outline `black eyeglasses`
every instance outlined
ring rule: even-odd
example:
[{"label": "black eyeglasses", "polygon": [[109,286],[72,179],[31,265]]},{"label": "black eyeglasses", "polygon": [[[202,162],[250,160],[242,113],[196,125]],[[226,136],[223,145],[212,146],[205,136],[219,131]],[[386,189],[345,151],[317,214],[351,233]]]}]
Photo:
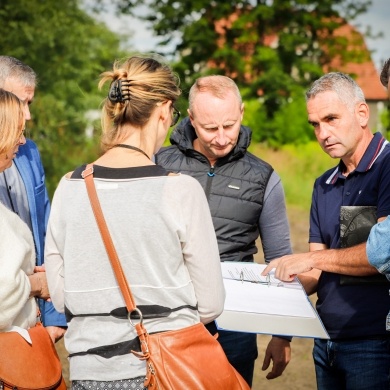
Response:
[{"label": "black eyeglasses", "polygon": [[172,127],[176,125],[179,119],[181,114],[179,110],[173,105],[172,104],[173,112],[172,118],[172,122],[170,126],[171,127]]}]

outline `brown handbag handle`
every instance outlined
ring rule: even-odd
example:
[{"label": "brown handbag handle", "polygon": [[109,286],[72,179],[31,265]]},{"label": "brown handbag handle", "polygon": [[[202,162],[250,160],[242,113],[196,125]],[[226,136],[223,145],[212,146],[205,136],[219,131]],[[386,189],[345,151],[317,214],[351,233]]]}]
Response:
[{"label": "brown handbag handle", "polygon": [[85,181],[88,194],[97,224],[109,258],[124,299],[129,314],[135,310],[139,311],[136,307],[131,291],[119,259],[109,231],[101,208],[93,178],[93,173],[94,171],[93,164],[88,164],[81,175]]}]

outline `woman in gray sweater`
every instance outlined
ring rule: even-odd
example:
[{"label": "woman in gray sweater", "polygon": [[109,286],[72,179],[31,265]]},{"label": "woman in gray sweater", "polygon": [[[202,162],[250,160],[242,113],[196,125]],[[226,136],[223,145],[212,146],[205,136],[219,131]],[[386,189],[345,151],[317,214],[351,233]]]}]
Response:
[{"label": "woman in gray sweater", "polygon": [[[102,141],[103,154],[94,163],[94,179],[101,205],[120,260],[138,306],[142,306],[146,328],[150,332],[179,329],[201,322],[207,323],[215,319],[222,312],[225,296],[215,234],[204,192],[196,180],[186,175],[173,175],[152,162],[152,157],[160,148],[170,127],[178,121],[178,112],[174,105],[180,94],[177,77],[168,66],[154,58],[133,56],[122,63],[116,62],[112,71],[103,73],[99,87],[110,81],[110,89],[103,106],[102,123],[103,130]],[[85,168],[85,164],[62,178],[54,196],[49,222],[45,248],[46,268],[51,298],[57,310],[67,314],[68,328],[65,337],[65,345],[70,355],[70,377],[73,389],[142,389],[146,370],[145,363],[129,352],[137,348],[137,334],[127,319],[125,304],[115,278],[96,224],[81,173]]]}]

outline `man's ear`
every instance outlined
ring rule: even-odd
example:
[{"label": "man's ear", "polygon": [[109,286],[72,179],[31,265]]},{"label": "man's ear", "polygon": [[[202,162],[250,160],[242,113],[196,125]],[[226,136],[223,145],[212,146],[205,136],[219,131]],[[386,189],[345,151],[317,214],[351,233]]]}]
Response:
[{"label": "man's ear", "polygon": [[369,115],[369,108],[367,104],[362,102],[357,105],[356,112],[361,127],[365,127],[368,125]]},{"label": "man's ear", "polygon": [[244,112],[244,103],[242,103],[241,106],[241,122],[243,120]]},{"label": "man's ear", "polygon": [[194,119],[191,111],[189,110],[191,109],[187,109],[187,112],[192,125],[193,125],[193,121]]}]

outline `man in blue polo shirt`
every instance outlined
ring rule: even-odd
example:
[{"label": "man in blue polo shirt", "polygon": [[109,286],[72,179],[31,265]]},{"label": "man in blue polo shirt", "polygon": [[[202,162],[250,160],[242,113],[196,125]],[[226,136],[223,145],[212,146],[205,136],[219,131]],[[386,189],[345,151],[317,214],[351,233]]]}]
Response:
[{"label": "man in blue polo shirt", "polygon": [[[362,91],[350,77],[341,73],[330,73],[315,81],[306,94],[309,123],[313,126],[316,137],[323,150],[333,158],[341,159],[339,163],[316,180],[313,192],[310,221],[310,252],[286,256],[272,261],[263,274],[276,267],[276,276],[287,281],[298,275],[308,293],[318,292],[317,310],[330,336],[330,340],[316,339],[313,351],[318,390],[355,389],[390,389],[389,369],[390,365],[390,336],[383,324],[390,305],[389,285],[384,283],[362,283],[360,278],[378,274],[377,270],[368,263],[364,244],[340,250],[340,216],[341,206],[375,206],[378,221],[390,214],[390,145],[380,133],[372,134],[368,127],[369,110]],[[344,283],[345,275],[357,276],[354,282]]]}]

